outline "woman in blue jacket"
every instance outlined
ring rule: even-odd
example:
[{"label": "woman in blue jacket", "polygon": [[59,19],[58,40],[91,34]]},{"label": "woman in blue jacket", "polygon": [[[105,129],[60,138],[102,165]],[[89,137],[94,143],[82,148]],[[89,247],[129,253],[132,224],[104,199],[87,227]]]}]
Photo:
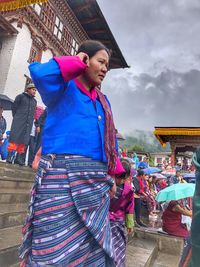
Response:
[{"label": "woman in blue jacket", "polygon": [[109,203],[109,191],[113,185],[113,181],[108,172],[113,173],[117,172],[116,163],[117,159],[115,130],[110,105],[107,99],[96,87],[100,86],[108,70],[110,54],[107,48],[99,42],[88,40],[81,45],[76,56],[55,57],[47,63],[32,63],[29,68],[33,80],[48,110],[48,114],[44,128],[42,140],[42,155],[37,172],[33,189],[29,216],[23,229],[24,239],[21,249],[21,256],[24,260],[20,266],[70,266],[92,266],[115,266],[110,233],[110,226],[108,217]]}]

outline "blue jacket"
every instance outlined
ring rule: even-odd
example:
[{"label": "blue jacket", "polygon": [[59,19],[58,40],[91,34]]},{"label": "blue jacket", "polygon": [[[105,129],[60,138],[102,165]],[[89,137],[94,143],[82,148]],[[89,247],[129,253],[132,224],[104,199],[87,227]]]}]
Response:
[{"label": "blue jacket", "polygon": [[73,154],[85,156],[105,162],[107,162],[104,147],[104,112],[101,104],[97,98],[94,102],[93,100],[77,88],[75,83],[72,79],[67,83],[63,80],[59,66],[54,59],[42,64],[37,62],[32,63],[29,68],[33,81],[41,96],[44,103],[48,108],[48,113],[44,128],[42,140],[42,154],[54,153],[57,154]]}]

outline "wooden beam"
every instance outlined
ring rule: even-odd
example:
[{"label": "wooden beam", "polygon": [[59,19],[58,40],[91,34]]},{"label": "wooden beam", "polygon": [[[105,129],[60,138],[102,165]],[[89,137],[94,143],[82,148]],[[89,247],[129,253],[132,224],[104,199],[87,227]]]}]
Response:
[{"label": "wooden beam", "polygon": [[106,35],[106,31],[103,29],[98,29],[94,30],[89,30],[86,32],[90,35],[91,34],[100,34],[105,33]]},{"label": "wooden beam", "polygon": [[78,13],[84,11],[85,9],[89,9],[91,5],[92,4],[86,3],[88,4],[85,3],[83,4],[79,4],[75,7],[76,13]]},{"label": "wooden beam", "polygon": [[84,19],[79,18],[80,23],[84,25],[87,24],[91,24],[96,22],[100,20],[99,19],[98,17],[92,17],[94,18]]}]

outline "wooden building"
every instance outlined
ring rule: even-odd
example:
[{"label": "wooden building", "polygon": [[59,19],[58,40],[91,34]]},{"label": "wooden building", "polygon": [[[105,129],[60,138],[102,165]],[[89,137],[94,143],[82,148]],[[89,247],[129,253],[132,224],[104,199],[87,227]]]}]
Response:
[{"label": "wooden building", "polygon": [[154,133],[156,137],[159,141],[162,146],[165,147],[167,142],[171,143],[170,144],[171,150],[172,152],[171,157],[171,164],[173,167],[176,163],[177,156],[181,153],[183,158],[183,153],[190,152],[194,152],[199,145],[200,147],[200,127],[155,127],[155,129]]},{"label": "wooden building", "polygon": [[[5,12],[0,12],[0,93],[5,94],[14,99],[16,95],[22,92],[25,88],[26,84],[30,81],[30,77],[28,69],[28,65],[32,62],[36,61],[45,62],[56,55],[74,55],[78,49],[78,45],[83,41],[87,39],[92,39],[99,40],[105,44],[108,48],[112,50],[112,56],[110,64],[110,68],[126,68],[128,66],[104,17],[96,0],[49,0],[47,3],[37,4],[13,11]],[[36,97],[40,105],[41,102],[39,96]]]}]

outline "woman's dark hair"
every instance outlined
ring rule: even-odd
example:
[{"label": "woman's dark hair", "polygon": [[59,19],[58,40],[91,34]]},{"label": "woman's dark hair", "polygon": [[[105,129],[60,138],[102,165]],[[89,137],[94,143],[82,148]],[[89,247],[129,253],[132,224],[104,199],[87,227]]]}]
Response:
[{"label": "woman's dark hair", "polygon": [[79,47],[77,53],[77,54],[81,52],[86,53],[89,57],[90,58],[94,56],[97,52],[101,50],[105,50],[108,54],[109,58],[111,56],[111,52],[110,51],[105,45],[98,41],[94,40],[87,40],[83,42],[82,42]]},{"label": "woman's dark hair", "polygon": [[124,159],[122,159],[120,160],[123,167],[125,171],[125,172],[117,176],[117,178],[124,179],[125,179],[130,176],[131,172],[131,165],[128,160]]},{"label": "woman's dark hair", "polygon": [[139,169],[137,172],[137,176],[143,176],[144,175],[144,171]]}]

